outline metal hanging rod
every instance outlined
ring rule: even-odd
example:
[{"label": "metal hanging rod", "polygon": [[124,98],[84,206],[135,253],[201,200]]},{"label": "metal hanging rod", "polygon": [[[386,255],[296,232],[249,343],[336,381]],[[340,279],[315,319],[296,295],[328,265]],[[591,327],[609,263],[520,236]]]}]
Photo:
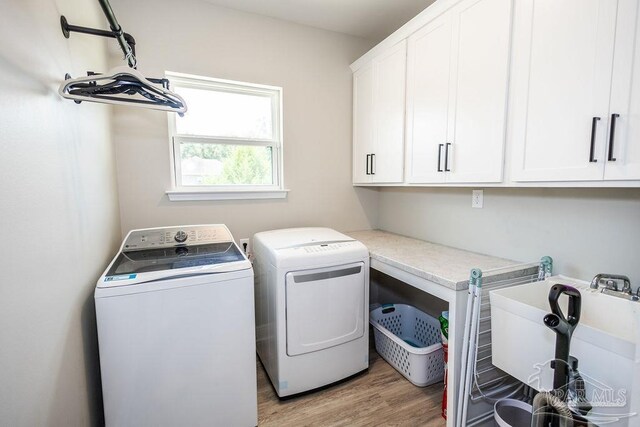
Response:
[{"label": "metal hanging rod", "polygon": [[165,78],[156,79],[152,78],[147,78],[136,70],[135,39],[129,34],[124,32],[117,20],[110,5],[108,0],[98,0],[104,14],[110,26],[110,31],[73,25],[69,24],[65,16],[60,16],[60,24],[64,37],[68,39],[71,32],[75,32],[103,37],[113,38],[117,40],[125,56],[128,67],[117,67],[104,74],[88,72],[87,76],[73,79],[68,73],[59,88],[60,95],[79,104],[84,101],[133,106],[175,112],[182,116],[188,110],[183,98],[169,89],[169,81]]},{"label": "metal hanging rod", "polygon": [[98,0],[99,3],[110,25],[111,31],[73,25],[69,24],[65,16],[61,16],[60,21],[63,34],[65,38],[69,38],[71,32],[76,32],[86,34],[112,38],[117,40],[124,54],[130,68],[136,68],[137,62],[135,54],[135,39],[129,34],[124,32],[122,28],[119,24],[108,1],[109,0]]}]

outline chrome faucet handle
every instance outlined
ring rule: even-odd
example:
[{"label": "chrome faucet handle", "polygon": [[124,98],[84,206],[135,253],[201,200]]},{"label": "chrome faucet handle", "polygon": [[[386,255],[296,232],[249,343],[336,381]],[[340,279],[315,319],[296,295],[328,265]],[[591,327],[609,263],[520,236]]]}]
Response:
[{"label": "chrome faucet handle", "polygon": [[[630,295],[632,294],[630,280],[627,276],[612,274],[600,273],[595,276],[591,282],[590,287],[592,289],[598,289],[601,281],[605,281],[604,289],[608,290],[621,292]],[[623,281],[623,286],[621,290],[619,290],[617,285],[617,281]]]},{"label": "chrome faucet handle", "polygon": [[605,282],[605,289],[615,291],[619,291],[618,288],[617,284],[614,280],[608,279]]},{"label": "chrome faucet handle", "polygon": [[590,288],[593,289],[598,289],[599,287],[599,283],[604,274],[597,274],[592,280],[590,284]]}]

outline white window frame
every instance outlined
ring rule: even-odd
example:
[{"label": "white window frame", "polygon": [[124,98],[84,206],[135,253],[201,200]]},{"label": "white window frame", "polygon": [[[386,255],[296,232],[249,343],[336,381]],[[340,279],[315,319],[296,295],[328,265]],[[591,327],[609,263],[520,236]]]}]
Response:
[{"label": "white window frame", "polygon": [[[227,92],[258,95],[271,98],[273,116],[272,121],[273,137],[269,139],[239,138],[228,138],[209,136],[179,135],[176,129],[176,113],[168,113],[168,123],[171,177],[172,189],[165,192],[171,201],[249,199],[286,198],[288,190],[284,189],[283,164],[283,139],[282,88],[278,87],[172,72],[166,71],[165,75],[171,82],[172,87],[176,86],[203,89],[213,89]],[[234,145],[272,147],[272,185],[242,185],[186,186],[181,184],[181,176],[180,145],[184,142],[226,144]]]}]

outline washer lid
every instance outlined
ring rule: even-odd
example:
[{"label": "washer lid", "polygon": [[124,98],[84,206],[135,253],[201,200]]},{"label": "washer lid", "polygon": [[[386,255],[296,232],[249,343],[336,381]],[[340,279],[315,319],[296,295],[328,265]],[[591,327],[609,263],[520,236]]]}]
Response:
[{"label": "washer lid", "polygon": [[159,248],[121,252],[110,267],[105,276],[106,281],[108,277],[188,268],[206,266],[241,261],[245,259],[237,247],[233,242],[224,242],[198,245]]},{"label": "washer lid", "polygon": [[222,224],[208,224],[153,228],[133,230],[128,233],[117,254],[98,281],[96,288],[113,288],[196,276],[245,271],[252,273],[251,264],[235,243],[227,227]]}]

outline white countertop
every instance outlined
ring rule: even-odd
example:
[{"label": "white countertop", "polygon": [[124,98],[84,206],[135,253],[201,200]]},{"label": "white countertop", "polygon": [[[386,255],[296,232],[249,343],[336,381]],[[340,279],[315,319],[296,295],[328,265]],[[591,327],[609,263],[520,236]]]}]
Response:
[{"label": "white countertop", "polygon": [[521,271],[518,275],[522,275],[523,266],[531,268],[531,274],[535,274],[539,263],[521,263],[514,261],[471,252],[378,230],[365,230],[344,233],[362,242],[369,249],[371,260],[376,260],[432,282],[454,290],[463,290],[468,288],[469,275],[472,268],[480,268],[483,273],[483,281],[487,283],[510,278],[512,272]]}]

